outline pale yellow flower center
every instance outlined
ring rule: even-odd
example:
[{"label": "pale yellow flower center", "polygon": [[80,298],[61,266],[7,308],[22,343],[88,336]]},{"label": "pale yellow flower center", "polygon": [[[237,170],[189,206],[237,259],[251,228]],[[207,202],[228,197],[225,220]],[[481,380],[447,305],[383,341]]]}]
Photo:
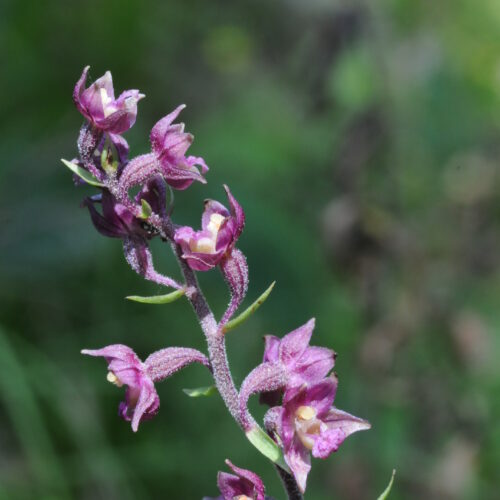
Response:
[{"label": "pale yellow flower center", "polygon": [[312,450],[314,443],[312,436],[320,433],[321,427],[321,421],[316,418],[317,412],[312,406],[300,406],[295,412],[295,428],[298,436],[304,446],[310,450]]},{"label": "pale yellow flower center", "polygon": [[107,375],[107,381],[117,386],[117,387],[121,387],[123,384],[119,378],[112,372],[110,370]]},{"label": "pale yellow flower center", "polygon": [[238,495],[233,498],[233,500],[252,500],[251,498],[245,495]]},{"label": "pale yellow flower center", "polygon": [[316,416],[316,411],[313,407],[309,406],[300,406],[296,411],[295,413],[297,417],[298,418],[302,420],[306,421],[310,420]]},{"label": "pale yellow flower center", "polygon": [[209,233],[209,236],[204,237],[197,240],[191,240],[190,247],[191,251],[199,253],[212,254],[216,252],[216,246],[217,236],[221,225],[226,218],[220,214],[215,213],[210,216],[209,224],[208,224],[206,229]]},{"label": "pale yellow flower center", "polygon": [[116,111],[116,107],[112,105],[113,100],[108,94],[105,88],[101,88],[100,91],[100,95],[103,108],[104,116],[107,117],[111,114]]}]

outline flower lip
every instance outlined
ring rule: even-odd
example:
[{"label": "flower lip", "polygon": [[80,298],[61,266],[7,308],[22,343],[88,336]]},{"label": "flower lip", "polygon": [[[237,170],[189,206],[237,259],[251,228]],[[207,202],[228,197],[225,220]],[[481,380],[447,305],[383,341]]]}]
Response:
[{"label": "flower lip", "polygon": [[201,223],[201,230],[196,231],[187,225],[176,229],[174,237],[176,243],[180,245],[183,252],[182,256],[193,270],[204,271],[211,269],[231,253],[237,240],[243,229],[245,218],[243,210],[226,186],[224,186],[229,200],[231,211],[215,200],[205,200]]},{"label": "flower lip", "polygon": [[311,385],[305,384],[287,391],[283,401],[283,406],[272,408],[267,413],[273,413],[266,417],[277,433],[283,445],[285,459],[296,479],[301,491],[305,490],[307,478],[310,468],[310,453],[316,458],[325,458],[337,450],[343,441],[352,433],[370,428],[370,424],[364,420],[337,409],[333,405],[337,384],[337,379],[335,375],[331,376]]}]

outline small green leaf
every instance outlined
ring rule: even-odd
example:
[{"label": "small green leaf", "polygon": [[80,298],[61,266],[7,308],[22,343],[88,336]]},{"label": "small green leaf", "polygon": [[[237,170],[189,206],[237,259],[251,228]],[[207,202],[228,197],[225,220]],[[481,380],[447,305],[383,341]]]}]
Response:
[{"label": "small green leaf", "polygon": [[213,386],[200,387],[192,389],[183,389],[183,392],[190,397],[204,397],[211,396],[217,392],[217,391],[216,387],[212,385]]},{"label": "small green leaf", "polygon": [[282,452],[278,445],[258,426],[256,426],[246,433],[247,438],[256,449],[274,463],[289,473],[289,469],[283,458]]},{"label": "small green leaf", "polygon": [[377,500],[386,500],[392,488],[396,471],[395,468],[392,473],[392,476],[389,483],[387,487],[384,491],[378,498]]},{"label": "small green leaf", "polygon": [[144,219],[145,220],[149,218],[151,216],[152,212],[152,208],[148,202],[144,199],[141,199],[142,211],[140,218]]},{"label": "small green leaf", "polygon": [[127,296],[126,299],[137,302],[141,303],[150,304],[163,304],[170,303],[182,297],[185,293],[185,289],[180,289],[175,291],[168,294],[163,295],[151,296]]},{"label": "small green leaf", "polygon": [[241,324],[249,318],[252,314],[256,312],[259,307],[263,304],[270,294],[276,282],[275,280],[259,297],[255,302],[251,304],[248,308],[235,318],[228,322],[224,327],[224,332],[228,332]]},{"label": "small green leaf", "polygon": [[64,165],[83,180],[90,185],[97,187],[104,187],[104,184],[101,183],[87,171],[74,163],[68,161],[64,159],[61,159]]}]

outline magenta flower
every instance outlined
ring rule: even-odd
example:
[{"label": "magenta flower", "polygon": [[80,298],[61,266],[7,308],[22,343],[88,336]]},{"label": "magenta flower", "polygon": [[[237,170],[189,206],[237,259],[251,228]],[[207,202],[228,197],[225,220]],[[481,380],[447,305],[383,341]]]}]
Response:
[{"label": "magenta flower", "polygon": [[173,124],[173,122],[186,105],[180,105],[172,112],[157,122],[151,131],[150,138],[152,149],[152,153],[139,156],[129,162],[120,179],[121,186],[126,190],[142,183],[153,175],[161,174],[169,185],[178,190],[183,190],[187,188],[195,181],[207,183],[203,176],[209,169],[202,157],[184,156],[194,139],[191,134],[184,132],[184,123]]},{"label": "magenta flower", "polygon": [[316,458],[327,458],[331,453],[336,451],[344,440],[352,433],[371,428],[370,424],[364,420],[349,414],[332,406],[335,397],[337,386],[337,377],[332,376],[309,386],[305,385],[287,391],[282,406],[270,408],[265,418],[266,428],[276,434],[283,448],[285,460],[292,472],[302,492],[305,492],[307,476],[310,470],[310,453]]},{"label": "magenta flower", "polygon": [[222,496],[214,498],[205,497],[203,500],[264,500],[270,497],[265,497],[265,488],[263,483],[258,475],[248,470],[236,467],[227,459],[226,464],[230,467],[235,474],[223,472],[219,472],[217,483]]},{"label": "magenta flower", "polygon": [[[281,365],[286,373],[286,390],[319,381],[326,377],[334,365],[336,354],[331,349],[309,345],[315,324],[315,320],[311,319],[305,324],[281,338],[270,335],[265,336],[265,349],[262,363]],[[260,401],[271,406],[278,404],[283,391],[279,390],[261,394]]]},{"label": "magenta flower", "polygon": [[[103,189],[102,194],[94,197],[85,199],[83,203],[89,210],[92,221],[97,230],[105,236],[122,239],[125,257],[127,261],[134,271],[145,278],[156,283],[178,289],[182,286],[171,278],[158,273],[154,267],[152,255],[147,241],[159,233],[145,221],[136,217],[129,209],[115,199],[108,190]],[[161,216],[165,216],[166,204],[165,200],[166,188],[164,180],[158,177],[150,180],[135,197],[136,204],[140,204],[141,200],[145,200],[154,212]],[[101,214],[96,208],[96,204],[101,204]]]},{"label": "magenta flower", "polygon": [[174,236],[176,243],[180,245],[183,252],[182,256],[193,270],[206,271],[221,263],[231,252],[244,227],[245,217],[243,210],[231,193],[228,187],[224,185],[228,198],[231,211],[227,210],[221,203],[207,199],[202,217],[202,227],[201,231],[195,231],[190,227],[184,226],[177,229]]},{"label": "magenta flower", "polygon": [[[168,184],[177,189],[182,190],[190,186],[195,179],[203,183],[206,182],[203,176],[209,169],[203,158],[199,157],[191,156],[186,157],[185,155],[194,138],[192,134],[184,132],[184,123],[176,124],[172,123],[186,106],[181,104],[172,112],[157,122],[151,131],[150,138],[153,152],[161,166],[162,172]],[[201,174],[200,172],[197,167],[201,168]]]},{"label": "magenta flower", "polygon": [[115,100],[114,91],[111,73],[108,71],[91,85],[87,88],[85,88],[89,65],[83,71],[81,76],[75,86],[73,94],[73,99],[77,108],[84,117],[95,127],[103,131],[116,134],[120,134],[131,128],[135,124],[137,113],[137,102],[145,96],[137,90],[129,90],[125,91]]},{"label": "magenta flower", "polygon": [[132,429],[136,433],[140,422],[154,417],[158,411],[160,402],[154,383],[163,380],[190,363],[197,362],[208,366],[209,362],[205,356],[197,350],[188,348],[166,348],[151,354],[143,363],[131,348],[120,344],[115,344],[96,350],[81,350],[83,354],[94,356],[101,356],[105,358],[108,364],[108,370],[107,380],[119,387],[127,385],[125,401],[119,404],[119,414],[124,420],[132,422]]}]

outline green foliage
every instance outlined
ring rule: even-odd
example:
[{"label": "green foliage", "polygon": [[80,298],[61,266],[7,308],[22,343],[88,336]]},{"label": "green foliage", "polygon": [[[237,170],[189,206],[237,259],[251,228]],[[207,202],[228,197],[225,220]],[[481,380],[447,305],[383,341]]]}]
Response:
[{"label": "green foliage", "polygon": [[[160,414],[135,434],[115,415],[123,393],[105,382],[99,365],[80,358],[79,350],[114,343],[129,344],[143,357],[164,346],[183,345],[203,350],[205,346],[187,301],[178,300],[167,308],[136,307],[123,299],[124,291],[141,289],[144,296],[160,296],[168,290],[141,281],[124,263],[120,241],[99,237],[79,203],[93,187],[74,188],[66,170],[57,166],[57,157],[75,157],[77,131],[83,120],[71,104],[72,86],[87,63],[94,78],[111,69],[117,91],[136,87],[148,96],[139,103],[138,124],[125,136],[134,154],[149,152],[148,134],[153,123],[180,103],[187,103],[184,119],[195,136],[191,154],[204,156],[210,168],[207,185],[176,192],[175,223],[198,225],[203,198],[222,199],[221,183],[228,183],[247,213],[247,225],[239,243],[250,265],[250,298],[276,279],[280,284],[271,304],[249,317],[227,341],[235,379],[238,384],[262,357],[264,334],[283,335],[313,316],[318,320],[312,343],[337,350],[338,406],[371,421],[373,429],[352,438],[328,461],[313,461],[306,499],[375,498],[387,470],[398,467],[398,481],[389,498],[410,500],[424,498],[495,498],[500,490],[499,374],[498,301],[500,294],[500,177],[499,173],[500,89],[498,78],[500,19],[497,0],[440,2],[393,0],[380,2],[234,2],[221,5],[197,0],[78,2],[71,5],[32,1],[7,2],[0,18],[3,93],[0,182],[0,321],[2,329],[0,356],[0,497],[18,500],[37,498],[199,498],[216,495],[216,470],[224,468],[224,458],[261,474],[272,497],[282,498],[281,486],[268,462],[252,449],[225,412],[219,398],[183,398],[182,388],[211,384],[203,367],[190,367],[160,386]],[[222,315],[228,295],[217,271],[199,276],[208,299]],[[176,274],[176,266],[167,246],[153,241],[155,263],[162,272]],[[255,416],[264,411],[252,400]]]},{"label": "green foliage", "polygon": [[386,500],[388,497],[393,485],[396,472],[396,470],[393,470],[390,481],[388,485],[381,495],[379,496],[377,500]]},{"label": "green foliage", "polygon": [[61,159],[62,163],[70,170],[88,184],[95,187],[103,187],[103,184],[98,181],[87,171],[81,167],[76,164],[63,159]]},{"label": "green foliage", "polygon": [[237,327],[243,323],[253,315],[266,300],[270,294],[273,289],[276,282],[274,281],[251,305],[240,314],[227,323],[224,327],[224,332],[227,332]]},{"label": "green foliage", "polygon": [[190,389],[184,388],[183,392],[190,397],[196,398],[199,397],[206,397],[211,396],[216,393],[217,393],[217,388],[213,385],[209,386],[207,386]]},{"label": "green foliage", "polygon": [[136,302],[147,304],[165,304],[173,302],[177,300],[185,294],[185,290],[181,289],[170,293],[162,295],[148,296],[127,296],[126,299]]}]

